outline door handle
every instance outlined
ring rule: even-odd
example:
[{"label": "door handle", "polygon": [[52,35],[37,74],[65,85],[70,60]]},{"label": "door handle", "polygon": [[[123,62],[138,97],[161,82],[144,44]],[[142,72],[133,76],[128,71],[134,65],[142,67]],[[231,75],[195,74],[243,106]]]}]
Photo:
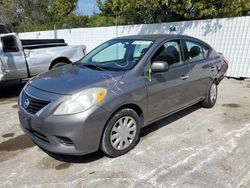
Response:
[{"label": "door handle", "polygon": [[184,75],[180,77],[182,78],[180,79],[185,80],[189,78],[189,75]]}]

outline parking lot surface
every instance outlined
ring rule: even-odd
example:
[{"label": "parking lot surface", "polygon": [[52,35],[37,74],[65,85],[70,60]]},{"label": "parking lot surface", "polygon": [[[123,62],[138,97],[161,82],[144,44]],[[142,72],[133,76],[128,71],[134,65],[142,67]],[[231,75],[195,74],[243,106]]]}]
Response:
[{"label": "parking lot surface", "polygon": [[219,97],[216,106],[212,109],[203,109],[198,104],[151,125],[142,130],[140,143],[132,151],[125,155],[114,159],[106,157],[100,152],[81,157],[64,156],[56,155],[49,155],[33,144],[23,133],[20,129],[17,112],[17,97],[22,86],[3,88],[0,91],[0,187],[209,187],[213,188],[232,187],[246,188],[250,186],[250,82],[224,79],[219,88]]}]

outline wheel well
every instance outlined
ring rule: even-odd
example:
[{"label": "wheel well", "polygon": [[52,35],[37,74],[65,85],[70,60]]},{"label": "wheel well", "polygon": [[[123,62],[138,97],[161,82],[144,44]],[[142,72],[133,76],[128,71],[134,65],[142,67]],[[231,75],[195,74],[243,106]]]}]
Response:
[{"label": "wheel well", "polygon": [[124,105],[118,108],[111,116],[111,117],[117,112],[123,109],[129,108],[133,110],[137,113],[141,120],[142,126],[144,122],[144,117],[142,109],[137,105],[133,104],[127,104],[125,105]]},{"label": "wheel well", "polygon": [[113,116],[115,114],[119,111],[123,109],[129,108],[133,110],[137,113],[140,118],[142,125],[144,124],[144,117],[142,109],[137,105],[135,104],[128,104],[121,106],[116,110],[112,113],[105,125],[104,129],[103,129],[101,138],[99,146],[100,145],[101,147],[101,143],[105,129],[109,121]]},{"label": "wheel well", "polygon": [[60,57],[52,61],[52,63],[50,65],[49,70],[51,70],[55,64],[56,65],[58,63],[63,62],[69,64],[72,62],[67,58],[65,57]]}]

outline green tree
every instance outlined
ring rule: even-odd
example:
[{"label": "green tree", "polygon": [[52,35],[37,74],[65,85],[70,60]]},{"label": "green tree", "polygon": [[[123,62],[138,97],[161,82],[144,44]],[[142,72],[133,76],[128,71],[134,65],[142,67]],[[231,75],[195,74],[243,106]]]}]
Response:
[{"label": "green tree", "polygon": [[214,0],[176,0],[172,2],[165,2],[165,3],[168,8],[170,15],[177,17],[182,20],[191,19],[216,18],[227,17],[238,16],[242,16],[246,10],[250,8],[249,4],[250,0],[220,0],[222,1]]},{"label": "green tree", "polygon": [[17,8],[15,2],[11,0],[0,0],[0,23],[2,23],[6,24],[11,25],[15,24],[18,16],[16,12]]},{"label": "green tree", "polygon": [[217,18],[239,16],[245,15],[246,12],[250,10],[250,0],[180,0],[138,0],[134,1],[128,0],[96,0],[101,13],[90,16],[77,15],[73,12],[76,10],[78,0],[0,0],[0,22],[9,25],[15,32],[21,32],[43,30],[51,30],[55,24],[57,29],[66,28],[88,27],[109,26],[117,24],[121,25],[130,24],[153,23],[158,23],[172,21],[196,19]]},{"label": "green tree", "polygon": [[51,6],[52,13],[55,17],[57,20],[67,16],[71,14],[75,9],[76,11],[77,5],[78,0],[53,0],[52,3],[52,8]]},{"label": "green tree", "polygon": [[91,16],[90,15],[89,20],[87,24],[88,27],[93,27],[108,26],[114,26],[116,23],[116,21],[114,17],[110,16],[106,16],[98,14],[95,14]]},{"label": "green tree", "polygon": [[59,25],[60,29],[76,28],[87,27],[88,22],[89,24],[89,19],[91,19],[87,16],[77,15],[74,14],[67,16],[63,18],[59,21],[58,20],[57,25]]},{"label": "green tree", "polygon": [[118,24],[125,24],[146,23],[155,23],[165,13],[165,5],[161,2],[163,1],[153,0],[139,0],[135,1],[125,0],[107,0],[104,2],[101,0],[97,0],[97,4],[100,10],[102,15],[106,15],[111,16],[118,17]]},{"label": "green tree", "polygon": [[250,0],[220,0],[222,1],[214,0],[138,0],[134,1],[124,0],[108,0],[104,1],[100,0],[97,0],[97,3],[102,15],[107,16],[112,16],[118,18],[118,24],[125,24],[148,23],[154,23],[170,21],[181,20],[197,19],[212,18],[216,18],[238,16],[242,16],[248,10],[250,10]]},{"label": "green tree", "polygon": [[51,28],[51,20],[52,16],[49,10],[48,3],[49,5],[49,0],[13,0],[17,2],[16,3],[18,16],[19,28],[23,30],[23,31],[38,30],[48,29]]},{"label": "green tree", "polygon": [[13,30],[17,32],[21,32],[32,31],[53,29],[54,24],[59,28],[64,28],[66,25],[70,27],[70,21],[73,21],[72,26],[74,27],[78,25],[86,26],[86,18],[79,16],[73,16],[73,11],[77,8],[77,4],[78,0],[0,0],[0,22],[10,25]]}]

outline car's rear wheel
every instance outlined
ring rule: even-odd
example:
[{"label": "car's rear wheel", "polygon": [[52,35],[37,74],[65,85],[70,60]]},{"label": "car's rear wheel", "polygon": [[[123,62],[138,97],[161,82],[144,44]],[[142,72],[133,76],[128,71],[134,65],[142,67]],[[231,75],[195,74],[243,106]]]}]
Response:
[{"label": "car's rear wheel", "polygon": [[218,92],[218,88],[216,83],[214,82],[213,82],[210,87],[206,97],[204,101],[201,102],[203,103],[201,103],[203,107],[207,108],[211,108],[214,107],[215,103],[216,104]]},{"label": "car's rear wheel", "polygon": [[119,111],[111,117],[104,131],[101,144],[101,148],[104,153],[111,157],[117,157],[124,154],[128,152],[133,148],[135,147],[139,140],[140,129],[141,125],[141,121],[138,115],[134,110],[130,109],[124,109],[120,111]]}]

